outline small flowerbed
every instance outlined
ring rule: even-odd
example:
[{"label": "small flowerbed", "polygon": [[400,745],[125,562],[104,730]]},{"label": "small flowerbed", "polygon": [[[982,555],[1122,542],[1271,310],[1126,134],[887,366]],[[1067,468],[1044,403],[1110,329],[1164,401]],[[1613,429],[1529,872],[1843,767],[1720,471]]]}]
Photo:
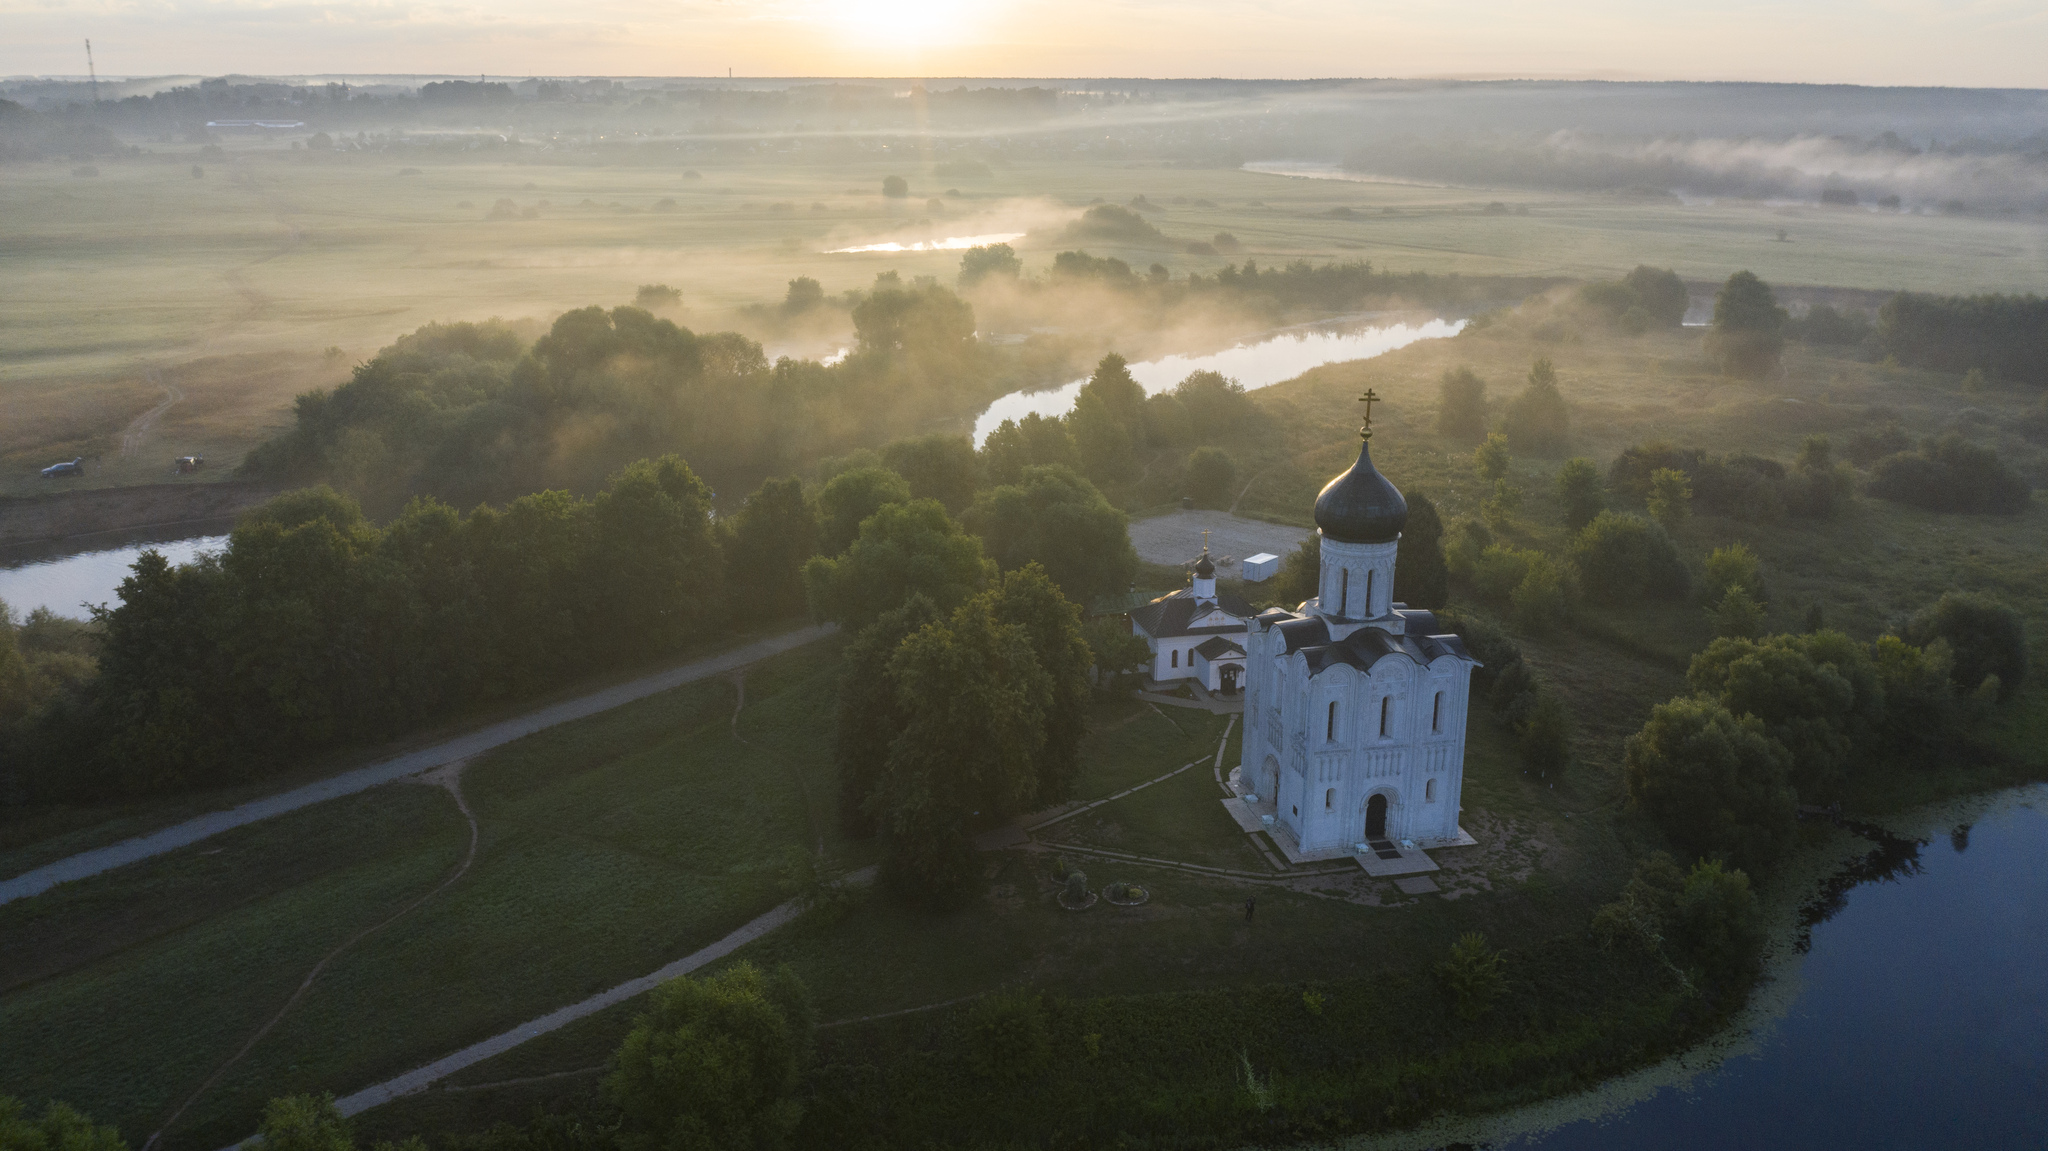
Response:
[{"label": "small flowerbed", "polygon": [[1102,897],[1113,905],[1127,907],[1139,906],[1149,901],[1150,893],[1148,889],[1140,885],[1117,880],[1102,889]]}]

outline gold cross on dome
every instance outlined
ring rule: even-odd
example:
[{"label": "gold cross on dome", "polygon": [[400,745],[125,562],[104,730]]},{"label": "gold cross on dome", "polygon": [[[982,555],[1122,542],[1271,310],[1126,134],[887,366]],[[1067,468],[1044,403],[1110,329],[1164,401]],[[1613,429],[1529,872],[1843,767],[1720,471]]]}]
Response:
[{"label": "gold cross on dome", "polygon": [[1204,529],[1202,534],[1204,539],[1203,554],[1206,555],[1209,549],[1209,541],[1210,529]]},{"label": "gold cross on dome", "polygon": [[1370,440],[1371,434],[1371,413],[1372,405],[1382,399],[1369,386],[1359,399],[1365,406],[1364,422],[1360,429],[1361,438]]}]

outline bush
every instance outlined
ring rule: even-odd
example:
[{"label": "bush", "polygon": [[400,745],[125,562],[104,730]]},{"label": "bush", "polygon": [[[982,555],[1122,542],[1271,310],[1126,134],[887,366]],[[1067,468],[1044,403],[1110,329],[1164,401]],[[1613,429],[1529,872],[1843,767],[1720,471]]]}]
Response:
[{"label": "bush", "polygon": [[1867,491],[1872,496],[1937,512],[1962,513],[2018,513],[2031,505],[2031,485],[2003,463],[1993,449],[1969,443],[1959,433],[1951,432],[1936,440],[1927,441],[1917,452],[1903,452],[1881,459],[1872,468]]},{"label": "bush", "polygon": [[899,176],[891,175],[884,178],[882,185],[882,194],[889,198],[906,198],[909,194],[909,186],[906,180]]},{"label": "bush", "polygon": [[1589,600],[1606,604],[1622,604],[1645,598],[1672,600],[1685,596],[1690,579],[1668,535],[1658,526],[1637,516],[1609,511],[1601,513],[1572,540],[1569,557],[1578,575],[1580,588]]},{"label": "bush", "polygon": [[1454,1014],[1462,1021],[1476,1021],[1488,1012],[1505,989],[1504,960],[1500,953],[1488,947],[1484,935],[1468,931],[1453,945],[1446,960],[1437,965],[1436,973],[1450,1000]]},{"label": "bush", "polygon": [[1684,472],[1673,469],[1660,469],[1652,475],[1650,492],[1646,501],[1647,508],[1653,518],[1668,531],[1674,529],[1688,517],[1692,495],[1689,480]]},{"label": "bush", "polygon": [[2000,378],[2038,385],[2048,383],[2048,300],[2035,295],[2017,296],[1995,295],[1948,297],[1901,293],[1886,301],[1878,313],[1877,340],[1879,348],[1902,364],[1948,372],[1962,372],[1972,368],[1985,368]]},{"label": "bush", "polygon": [[1481,505],[1482,514],[1489,525],[1497,529],[1504,529],[1512,524],[1522,508],[1524,492],[1522,488],[1507,478],[1494,480],[1491,496]]},{"label": "bush", "polygon": [[1484,438],[1486,419],[1486,383],[1467,366],[1446,370],[1439,384],[1439,401],[1436,426],[1439,434],[1459,442],[1477,442]]},{"label": "bush", "polygon": [[1433,610],[1444,607],[1448,602],[1449,568],[1442,542],[1443,526],[1435,504],[1426,494],[1416,491],[1407,494],[1409,512],[1407,522],[1398,542],[1393,598],[1412,607]]},{"label": "bush", "polygon": [[1236,472],[1234,463],[1228,454],[1215,447],[1203,446],[1191,453],[1186,462],[1188,492],[1200,506],[1214,508],[1227,507],[1231,500]]},{"label": "bush", "polygon": [[1837,798],[1856,742],[1852,738],[1881,717],[1883,703],[1865,650],[1840,633],[1823,632],[1812,636],[1775,636],[1760,643],[1734,637],[1718,639],[1692,660],[1687,679],[1694,691],[1717,701],[1738,717],[1760,719],[1766,733],[1790,753],[1789,781],[1804,800],[1816,804]]},{"label": "bush", "polygon": [[1025,991],[991,994],[977,1003],[969,1014],[969,1060],[975,1072],[985,1079],[1012,1082],[1028,1078],[1042,1069],[1051,1057],[1051,1037],[1045,1010],[1039,994]]},{"label": "bush", "polygon": [[1714,622],[1716,635],[1723,637],[1752,638],[1762,634],[1765,620],[1764,608],[1744,585],[1737,584],[1728,587],[1717,605],[1707,612]]},{"label": "bush", "polygon": [[1530,557],[1523,577],[1510,594],[1517,625],[1532,634],[1544,635],[1570,618],[1570,601],[1564,575],[1550,558],[1540,553],[1529,553]]},{"label": "bush", "polygon": [[1076,906],[1085,902],[1088,898],[1087,877],[1084,872],[1077,870],[1070,870],[1066,876],[1063,886],[1062,896],[1067,904]]},{"label": "bush", "polygon": [[1569,709],[1554,693],[1539,692],[1535,703],[1521,721],[1517,735],[1517,747],[1526,769],[1540,779],[1554,780],[1562,776],[1572,759],[1574,725]]},{"label": "bush", "polygon": [[1514,452],[1540,456],[1557,456],[1566,449],[1570,435],[1569,409],[1558,388],[1555,370],[1549,359],[1538,359],[1531,367],[1526,388],[1508,406],[1504,427]]},{"label": "bush", "polygon": [[1745,987],[1756,975],[1765,937],[1760,910],[1747,875],[1741,869],[1725,868],[1720,861],[1701,861],[1693,867],[1671,908],[1669,937],[1675,946],[1704,976],[1708,984],[1724,988]]},{"label": "bush", "polygon": [[1784,340],[1783,329],[1787,317],[1768,285],[1747,270],[1734,273],[1717,293],[1712,327],[1706,339],[1706,351],[1727,375],[1757,379],[1777,374]]},{"label": "bush", "polygon": [[668,1151],[679,1148],[778,1145],[795,1127],[803,1112],[796,1092],[811,1049],[815,1021],[804,986],[786,965],[766,975],[744,961],[708,979],[678,978],[661,985],[616,1052],[603,1089],[619,1109],[618,1145],[625,1151]]},{"label": "bush", "polygon": [[1754,717],[1736,718],[1724,705],[1708,699],[1678,698],[1657,706],[1643,729],[1624,742],[1624,776],[1631,806],[1653,819],[1668,837],[1691,855],[1723,856],[1748,869],[1771,862],[1789,848],[1795,835],[1796,796],[1789,782],[1790,754],[1766,733],[1763,723]]},{"label": "bush", "polygon": [[648,284],[639,286],[635,294],[634,302],[636,306],[649,309],[680,306],[681,300],[681,291],[664,284]]},{"label": "bush", "polygon": [[1906,641],[1923,648],[1938,640],[1944,642],[1952,656],[1951,681],[1958,690],[1974,691],[1988,676],[1997,676],[2002,696],[2008,696],[2026,678],[2029,661],[2024,623],[2018,611],[1979,593],[1946,592],[1937,603],[1915,615],[1904,631]]},{"label": "bush", "polygon": [[26,1107],[18,1098],[0,1095],[0,1151],[127,1151],[127,1146],[116,1127],[95,1125],[90,1118],[62,1102],[48,1101],[38,1119],[28,1120]]},{"label": "bush", "polygon": [[1705,560],[1704,595],[1709,602],[1717,602],[1730,588],[1741,587],[1756,601],[1765,598],[1758,557],[1745,545],[1738,542],[1713,550]]},{"label": "bush", "polygon": [[1508,477],[1511,460],[1508,439],[1505,435],[1496,432],[1488,435],[1485,440],[1475,451],[1473,457],[1475,470],[1482,481],[1491,484]]},{"label": "bush", "polygon": [[1562,506],[1565,526],[1573,532],[1581,530],[1605,508],[1603,484],[1597,467],[1591,460],[1581,457],[1567,460],[1560,469],[1557,478],[1557,495]]}]

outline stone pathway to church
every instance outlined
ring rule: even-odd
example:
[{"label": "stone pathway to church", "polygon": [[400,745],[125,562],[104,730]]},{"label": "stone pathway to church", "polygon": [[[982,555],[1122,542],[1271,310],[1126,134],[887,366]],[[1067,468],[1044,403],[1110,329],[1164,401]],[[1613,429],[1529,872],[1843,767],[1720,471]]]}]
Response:
[{"label": "stone pathway to church", "polygon": [[361,791],[465,759],[545,729],[596,714],[737,668],[821,639],[836,630],[831,624],[797,629],[506,720],[444,742],[230,809],[201,816],[159,831],[71,856],[0,882],[0,904],[39,894],[63,882],[81,879],[187,846],[228,830]]}]

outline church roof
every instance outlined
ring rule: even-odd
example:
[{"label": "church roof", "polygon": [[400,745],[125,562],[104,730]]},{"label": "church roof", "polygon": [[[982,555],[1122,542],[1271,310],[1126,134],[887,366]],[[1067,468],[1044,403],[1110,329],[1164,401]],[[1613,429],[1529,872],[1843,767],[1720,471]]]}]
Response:
[{"label": "church roof", "polygon": [[[1363,627],[1338,640],[1332,640],[1326,621],[1315,615],[1276,622],[1285,642],[1284,654],[1303,653],[1312,676],[1341,663],[1368,672],[1381,658],[1398,652],[1425,666],[1447,655],[1476,663],[1456,634],[1393,634],[1376,627]],[[1437,624],[1431,612],[1403,610],[1400,614],[1419,630]]]},{"label": "church roof", "polygon": [[1245,649],[1236,643],[1219,635],[1209,639],[1194,649],[1194,653],[1212,662],[1230,656],[1242,657],[1246,654]]},{"label": "church roof", "polygon": [[1369,441],[1362,443],[1359,456],[1350,469],[1331,480],[1316,498],[1313,511],[1315,521],[1325,537],[1353,544],[1385,543],[1398,538],[1407,520],[1408,510],[1404,497],[1392,483],[1376,469],[1370,456]]},{"label": "church roof", "polygon": [[[1196,600],[1190,589],[1182,589],[1130,611],[1130,619],[1147,634],[1155,638],[1195,635],[1215,635],[1241,633],[1247,629],[1244,620],[1251,614],[1251,608],[1239,596],[1220,590],[1214,602]],[[1194,621],[1208,614],[1212,610],[1219,610],[1231,617],[1230,623],[1193,626]]]}]

